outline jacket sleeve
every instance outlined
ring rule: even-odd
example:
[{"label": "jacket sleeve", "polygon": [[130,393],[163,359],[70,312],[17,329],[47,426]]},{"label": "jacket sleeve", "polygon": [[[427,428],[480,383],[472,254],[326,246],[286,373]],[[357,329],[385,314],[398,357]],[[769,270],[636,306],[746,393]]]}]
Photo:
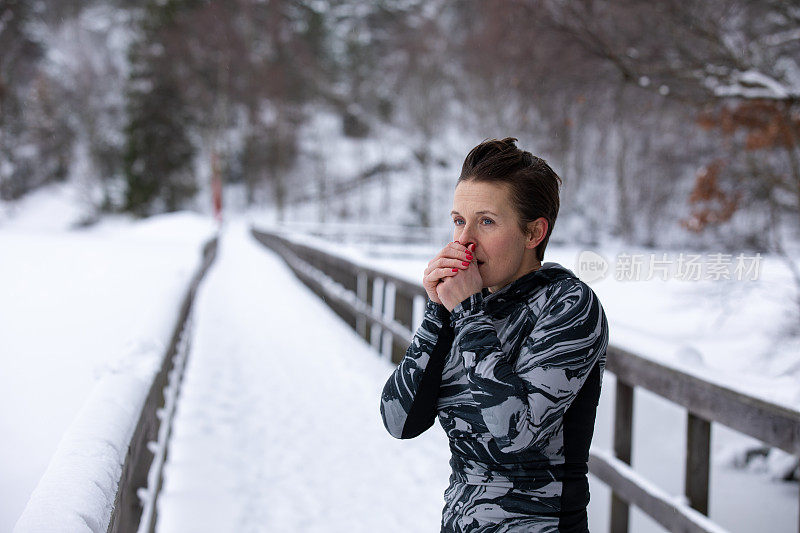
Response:
[{"label": "jacket sleeve", "polygon": [[577,395],[594,364],[599,360],[604,365],[604,356],[608,342],[608,328],[605,314],[596,296],[588,286],[577,280],[571,279],[555,283],[553,293],[546,301],[533,327],[522,343],[516,367],[502,348],[495,327],[484,312],[483,297],[479,292],[462,301],[453,311],[456,349],[463,358],[472,395],[480,410],[483,420],[502,452],[514,452],[534,448],[543,450],[562,426],[564,413]]},{"label": "jacket sleeve", "polygon": [[403,439],[416,437],[431,427],[434,423],[437,414],[436,407],[445,359],[452,345],[454,335],[450,320],[450,314],[445,307],[428,300],[422,323],[416,332],[404,357],[387,381],[382,392],[380,409],[384,425],[392,436]]}]

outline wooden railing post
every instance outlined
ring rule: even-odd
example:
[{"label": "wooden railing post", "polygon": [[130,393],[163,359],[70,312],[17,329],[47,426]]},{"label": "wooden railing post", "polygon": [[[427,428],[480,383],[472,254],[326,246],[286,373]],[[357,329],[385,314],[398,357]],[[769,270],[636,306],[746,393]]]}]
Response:
[{"label": "wooden railing post", "polygon": [[[365,303],[368,303],[368,275],[363,271],[357,273],[357,283],[356,292],[358,299]],[[366,339],[367,333],[367,321],[365,317],[359,315],[356,319],[356,330],[359,336]]]},{"label": "wooden railing post", "polygon": [[[388,321],[392,321],[395,317],[396,297],[396,286],[392,282],[387,280],[384,285],[383,317]],[[392,356],[393,336],[391,331],[384,329],[382,337],[381,352],[384,357],[391,360]]]},{"label": "wooden railing post", "polygon": [[687,411],[687,438],[685,480],[685,493],[691,507],[708,516],[710,439],[710,431],[711,423],[695,415],[691,411]]},{"label": "wooden railing post", "polygon": [[[613,449],[616,457],[627,464],[631,465],[632,447],[632,431],[634,388],[617,378],[616,385],[616,392],[614,426],[614,440]],[[629,525],[629,505],[612,490],[610,525],[610,533],[627,533]]]},{"label": "wooden railing post", "polygon": [[[402,287],[395,285],[395,307],[394,320],[404,325],[413,331],[417,328],[412,327],[414,316],[414,301],[418,296],[402,290]],[[391,360],[396,364],[400,362],[406,353],[409,345],[402,339],[395,337],[393,343]]]},{"label": "wooden railing post", "polygon": [[412,311],[412,316],[411,327],[412,331],[416,331],[422,323],[425,309],[426,302],[425,298],[419,295],[415,295],[413,298]]},{"label": "wooden railing post", "polygon": [[[376,313],[381,314],[383,313],[384,281],[382,277],[375,277],[372,284],[372,307]],[[381,346],[382,329],[379,324],[373,323],[370,328],[371,344],[376,350],[380,350]]]}]

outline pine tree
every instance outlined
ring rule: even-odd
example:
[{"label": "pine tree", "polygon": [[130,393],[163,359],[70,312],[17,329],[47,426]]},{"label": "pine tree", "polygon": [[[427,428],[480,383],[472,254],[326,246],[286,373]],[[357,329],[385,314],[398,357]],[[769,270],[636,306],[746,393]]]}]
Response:
[{"label": "pine tree", "polygon": [[31,144],[30,140],[25,138],[29,129],[25,114],[26,98],[34,84],[37,72],[37,64],[42,54],[42,47],[29,32],[27,25],[32,16],[30,3],[17,0],[0,0],[0,199],[16,199],[37,185],[31,175],[32,158],[25,155],[28,150],[24,147]]},{"label": "pine tree", "polygon": [[132,45],[130,53],[131,69],[127,98],[128,120],[125,133],[127,138],[124,162],[124,168],[127,184],[125,209],[141,216],[162,211],[174,211],[180,207],[198,191],[191,163],[196,152],[190,138],[191,109],[182,88],[180,76],[180,57],[174,57],[170,52],[170,41],[178,36],[176,19],[181,12],[192,9],[197,2],[185,0],[169,0],[165,2],[151,1],[143,11],[139,21],[141,33],[139,40]]}]

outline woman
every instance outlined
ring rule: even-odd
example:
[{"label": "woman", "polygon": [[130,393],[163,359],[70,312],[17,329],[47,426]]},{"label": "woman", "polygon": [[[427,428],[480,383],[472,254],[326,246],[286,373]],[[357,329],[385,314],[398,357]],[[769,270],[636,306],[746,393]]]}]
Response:
[{"label": "woman", "polygon": [[432,426],[437,416],[450,441],[452,471],[442,516],[441,532],[584,532],[588,531],[586,508],[589,498],[587,463],[608,343],[608,328],[605,314],[594,292],[570,271],[556,262],[541,263],[559,208],[558,186],[561,180],[543,160],[517,148],[514,138],[487,140],[469,151],[456,187],[453,208],[454,240],[442,249],[425,270],[423,283],[429,297],[422,322],[405,356],[383,388],[381,412],[386,429],[396,438],[414,438]]}]

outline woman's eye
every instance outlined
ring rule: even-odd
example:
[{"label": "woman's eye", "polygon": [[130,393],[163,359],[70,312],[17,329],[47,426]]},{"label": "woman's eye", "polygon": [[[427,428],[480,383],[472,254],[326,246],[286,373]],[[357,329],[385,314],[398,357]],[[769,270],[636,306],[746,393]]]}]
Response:
[{"label": "woman's eye", "polygon": [[[480,219],[480,223],[485,225],[489,225],[494,224],[493,220],[488,218]],[[462,219],[454,219],[453,222],[456,225],[465,225],[465,221]]]}]

